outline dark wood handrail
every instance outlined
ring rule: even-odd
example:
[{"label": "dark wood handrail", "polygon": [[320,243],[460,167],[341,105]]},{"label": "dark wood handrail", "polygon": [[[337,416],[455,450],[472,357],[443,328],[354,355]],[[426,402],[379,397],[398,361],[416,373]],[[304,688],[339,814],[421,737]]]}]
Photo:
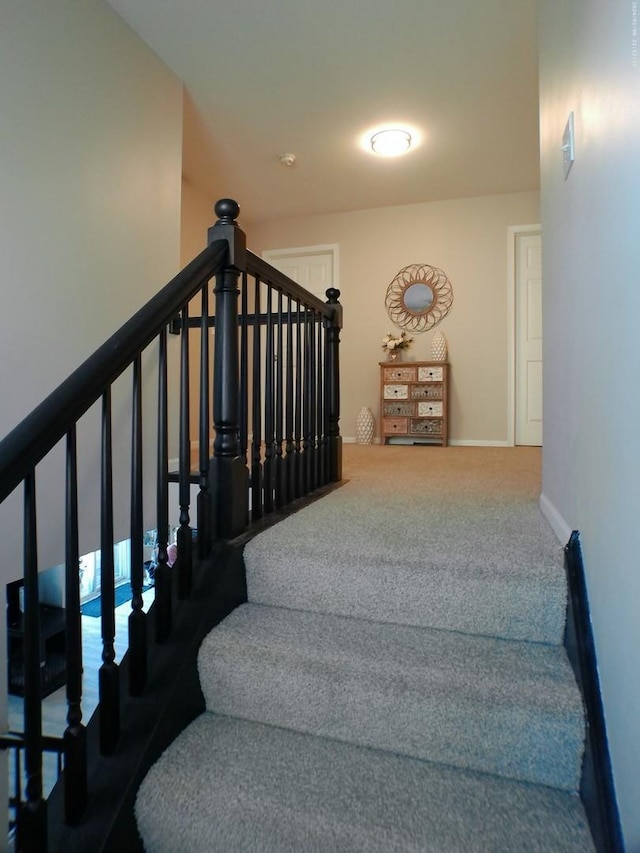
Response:
[{"label": "dark wood handrail", "polygon": [[101,346],[0,442],[0,502],[4,500],[80,418],[101,395],[105,387],[114,381],[131,363],[138,353],[145,349],[157,336],[162,328],[178,315],[185,302],[192,298],[205,281],[212,277],[224,262],[228,247],[226,240],[217,240],[208,246],[155,296]]},{"label": "dark wood handrail", "polygon": [[[42,751],[48,748],[42,734],[42,663],[36,506],[36,466],[66,437],[65,562],[67,725],[62,741],[64,762],[64,820],[68,826],[79,824],[90,802],[87,769],[88,750],[87,727],[83,721],[79,558],[78,479],[75,426],[94,403],[102,401],[100,456],[100,520],[102,665],[99,672],[100,712],[97,744],[101,757],[114,754],[120,743],[120,675],[115,653],[114,502],[121,497],[114,494],[111,385],[132,365],[130,521],[132,609],[129,618],[129,696],[140,697],[146,691],[150,637],[142,598],[143,578],[142,353],[157,339],[156,550],[153,634],[156,644],[171,640],[174,608],[190,597],[194,540],[200,561],[208,559],[213,544],[240,540],[251,523],[264,524],[265,517],[341,479],[341,438],[339,432],[339,338],[343,320],[338,290],[329,287],[326,303],[247,250],[235,200],[221,199],[214,207],[219,220],[208,230],[208,246],[82,364],[0,442],[0,504],[23,482],[24,662],[26,799],[17,814],[18,848],[45,853],[47,846],[48,809],[42,786]],[[189,329],[200,329],[198,474],[191,468]],[[168,332],[181,332],[179,400],[170,400],[168,377]],[[176,555],[169,571],[169,480],[176,475],[179,486],[179,523]],[[179,415],[178,472],[169,474],[169,406],[177,401]],[[191,483],[198,477],[197,529],[191,529]],[[210,364],[209,327],[215,327],[213,360]],[[212,312],[209,291],[212,278],[215,307]],[[192,316],[189,304],[192,300],[201,317]],[[213,457],[208,455],[213,431]]]}]

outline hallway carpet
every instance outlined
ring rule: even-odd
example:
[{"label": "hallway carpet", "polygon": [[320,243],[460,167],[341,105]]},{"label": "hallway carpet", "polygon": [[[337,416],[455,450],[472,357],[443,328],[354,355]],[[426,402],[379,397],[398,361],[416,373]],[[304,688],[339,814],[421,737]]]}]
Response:
[{"label": "hallway carpet", "polygon": [[136,808],[139,829],[148,853],[175,851],[348,851],[589,851],[593,849],[578,790],[585,724],[580,696],[561,643],[566,599],[562,549],[538,511],[540,452],[532,448],[345,447],[345,486],[257,536],[245,548],[249,603],[238,608],[207,637],[199,654],[199,672],[207,709],[167,750],[141,785]]}]

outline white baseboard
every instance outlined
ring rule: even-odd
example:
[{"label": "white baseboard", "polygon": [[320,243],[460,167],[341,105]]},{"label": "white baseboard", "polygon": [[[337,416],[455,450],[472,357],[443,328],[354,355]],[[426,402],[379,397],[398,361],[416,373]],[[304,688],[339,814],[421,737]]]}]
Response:
[{"label": "white baseboard", "polygon": [[539,506],[542,513],[548,522],[561,544],[566,545],[570,538],[572,530],[555,506],[544,493],[541,493],[539,500]]}]

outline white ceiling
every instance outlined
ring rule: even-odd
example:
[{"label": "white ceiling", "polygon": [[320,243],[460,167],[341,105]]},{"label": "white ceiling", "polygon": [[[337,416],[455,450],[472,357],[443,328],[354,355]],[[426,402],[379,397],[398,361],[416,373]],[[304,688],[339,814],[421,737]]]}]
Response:
[{"label": "white ceiling", "polygon": [[[229,196],[239,200],[245,220],[322,213],[537,189],[539,184],[536,22],[535,0],[226,0],[109,0],[110,4],[185,83],[188,91],[184,172],[192,182],[203,185],[215,197]],[[422,143],[401,159],[381,159],[360,149],[359,140],[366,130],[388,122],[407,124],[421,131]],[[291,152],[298,158],[293,168],[281,166],[279,156]]]}]

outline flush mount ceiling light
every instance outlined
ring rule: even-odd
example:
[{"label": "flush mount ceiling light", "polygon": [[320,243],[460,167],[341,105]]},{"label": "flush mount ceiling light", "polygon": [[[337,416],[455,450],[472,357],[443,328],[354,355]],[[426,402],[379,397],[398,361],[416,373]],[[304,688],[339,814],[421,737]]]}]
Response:
[{"label": "flush mount ceiling light", "polygon": [[411,135],[408,131],[398,128],[379,130],[370,136],[370,141],[371,148],[374,153],[384,156],[397,156],[407,152],[411,148],[412,139]]}]

